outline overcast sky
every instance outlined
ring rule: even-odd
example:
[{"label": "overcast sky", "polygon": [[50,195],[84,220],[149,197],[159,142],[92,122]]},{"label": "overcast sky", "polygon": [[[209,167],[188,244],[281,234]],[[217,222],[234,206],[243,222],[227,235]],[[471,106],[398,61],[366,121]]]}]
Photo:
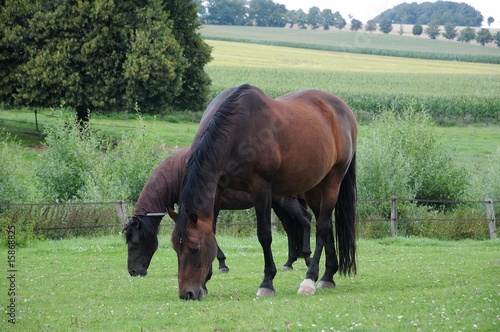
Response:
[{"label": "overcast sky", "polygon": [[[339,11],[346,20],[349,21],[348,16],[350,14],[357,19],[364,23],[373,18],[382,12],[404,2],[410,3],[414,2],[421,3],[426,1],[407,0],[409,1],[385,0],[352,0],[342,1],[320,0],[274,0],[275,3],[284,4],[288,10],[295,10],[302,9],[306,14],[311,7],[316,6],[322,9],[330,9],[334,12]],[[454,2],[465,2],[481,12],[484,18],[483,27],[488,27],[486,19],[491,16],[496,20],[490,27],[500,28],[500,0],[458,0]]]}]

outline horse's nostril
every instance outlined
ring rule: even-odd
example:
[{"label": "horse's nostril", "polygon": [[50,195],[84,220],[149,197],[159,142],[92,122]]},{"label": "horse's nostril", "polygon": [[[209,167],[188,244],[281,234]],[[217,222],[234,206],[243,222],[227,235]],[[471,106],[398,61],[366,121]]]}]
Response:
[{"label": "horse's nostril", "polygon": [[134,269],[130,269],[132,270],[129,270],[130,275],[132,276],[136,276],[137,275],[137,271]]}]

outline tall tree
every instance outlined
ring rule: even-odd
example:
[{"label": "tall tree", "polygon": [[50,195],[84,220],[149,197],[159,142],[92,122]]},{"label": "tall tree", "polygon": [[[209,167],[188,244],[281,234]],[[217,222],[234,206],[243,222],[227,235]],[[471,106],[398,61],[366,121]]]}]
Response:
[{"label": "tall tree", "polygon": [[258,26],[281,27],[285,26],[286,22],[285,13],[286,15],[286,8],[284,5],[278,4],[270,0],[250,0],[248,8],[248,15],[250,20],[254,22]]},{"label": "tall tree", "polygon": [[206,12],[204,18],[206,23],[212,24],[227,25],[246,25],[250,24],[248,17],[248,11],[246,7],[247,1],[245,0],[207,0],[206,3]]},{"label": "tall tree", "polygon": [[379,30],[384,33],[387,34],[391,32],[393,27],[391,21],[387,19],[385,19],[381,21],[379,25]]},{"label": "tall tree", "polygon": [[206,64],[211,61],[211,48],[203,40],[199,32],[200,24],[197,14],[197,8],[196,4],[188,0],[163,0],[163,5],[173,22],[172,32],[176,39],[183,48],[182,56],[187,62],[187,66],[182,72],[182,83],[181,92],[175,97],[173,105],[178,108],[190,110],[202,110],[208,98],[211,81],[208,75],[204,70]]},{"label": "tall tree", "polygon": [[456,27],[453,23],[449,22],[447,22],[444,26],[444,30],[445,30],[442,35],[443,35],[443,37],[449,40],[453,40],[457,35],[457,31]]},{"label": "tall tree", "polygon": [[439,37],[440,31],[440,29],[438,23],[435,21],[431,21],[425,30],[425,33],[432,39],[436,39],[438,35]]},{"label": "tall tree", "polygon": [[458,41],[468,43],[476,38],[476,33],[474,29],[470,27],[463,28],[465,29],[460,30],[460,34],[458,38],[457,39]]},{"label": "tall tree", "polygon": [[476,41],[483,46],[488,43],[491,43],[493,40],[493,36],[490,31],[491,30],[483,28],[477,33],[476,37]]},{"label": "tall tree", "polygon": [[355,31],[357,31],[361,29],[363,25],[361,21],[353,18],[351,21],[351,23],[350,30]]},{"label": "tall tree", "polygon": [[415,36],[419,36],[423,33],[423,29],[422,25],[418,24],[415,24],[412,29],[412,34]]},{"label": "tall tree", "polygon": [[320,11],[319,7],[314,6],[310,8],[307,17],[307,21],[309,25],[310,25],[312,29],[317,29],[319,26],[321,21],[321,17],[320,15],[321,11]]},{"label": "tall tree", "polygon": [[[88,110],[109,112],[130,109],[136,101],[143,112],[157,111],[188,98],[191,106],[198,108],[205,102],[209,81],[201,68],[210,60],[210,50],[202,41],[199,35],[187,33],[198,28],[197,7],[189,0],[176,2],[157,0],[141,1],[131,0],[118,2],[113,0],[87,1],[55,0],[50,2],[41,0],[9,1],[2,10],[2,14],[9,12],[7,7],[26,3],[27,8],[37,8],[30,13],[26,12],[25,20],[16,23],[14,30],[19,32],[16,36],[23,36],[23,51],[14,53],[18,62],[16,69],[17,88],[14,94],[14,102],[21,105],[50,107],[62,104],[75,108],[81,120],[88,119]],[[0,56],[5,56],[5,49],[0,41]],[[169,11],[165,11],[164,2],[169,6]]]}]

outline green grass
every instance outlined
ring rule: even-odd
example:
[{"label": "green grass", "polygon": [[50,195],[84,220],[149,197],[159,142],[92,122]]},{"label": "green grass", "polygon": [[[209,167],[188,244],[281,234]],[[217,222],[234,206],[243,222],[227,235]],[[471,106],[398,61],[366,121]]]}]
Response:
[{"label": "green grass", "polygon": [[[319,290],[313,297],[303,297],[296,294],[298,286],[305,276],[306,268],[302,261],[296,262],[294,271],[279,271],[275,279],[276,297],[257,298],[255,294],[262,278],[263,264],[262,251],[255,236],[242,238],[219,236],[219,244],[228,256],[229,274],[215,274],[208,285],[209,293],[201,302],[184,302],[178,298],[176,273],[177,265],[175,253],[170,247],[168,234],[160,236],[160,249],[153,258],[147,278],[131,278],[126,271],[126,247],[122,237],[118,234],[88,239],[81,238],[56,241],[39,241],[16,251],[16,300],[17,330],[28,331],[52,330],[58,331],[210,331],[329,330],[346,331],[351,329],[377,331],[429,330],[445,331],[498,331],[500,304],[500,241],[466,241],[446,242],[437,240],[392,238],[375,241],[359,240],[358,277],[336,277],[337,289]],[[277,265],[281,266],[286,260],[286,238],[282,235],[274,232],[273,251]],[[8,279],[3,278],[0,283],[4,296],[1,310],[5,310]],[[8,330],[6,315],[2,313],[1,330]],[[6,264],[6,247],[2,246],[2,261]]]}]

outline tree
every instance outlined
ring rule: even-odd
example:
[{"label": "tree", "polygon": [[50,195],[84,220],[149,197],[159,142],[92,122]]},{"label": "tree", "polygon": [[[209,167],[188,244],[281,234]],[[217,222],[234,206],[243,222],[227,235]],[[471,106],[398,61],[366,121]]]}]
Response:
[{"label": "tree", "polygon": [[476,37],[476,41],[483,46],[488,43],[490,43],[493,41],[493,37],[489,29],[482,28],[477,34]]},{"label": "tree", "polygon": [[457,41],[468,43],[476,38],[476,33],[474,29],[470,27],[463,28],[465,29],[460,30],[460,35],[457,39]]},{"label": "tree", "polygon": [[353,31],[357,31],[361,29],[363,25],[361,21],[356,19],[352,19],[351,21],[351,25],[350,30]]},{"label": "tree", "polygon": [[307,27],[306,22],[307,24],[307,14],[301,9],[297,10],[293,10],[289,11],[285,14],[285,17],[290,24],[291,28],[292,27],[296,24],[302,29],[306,29]]},{"label": "tree", "polygon": [[310,25],[312,29],[317,29],[319,26],[321,20],[320,15],[320,11],[319,7],[314,6],[310,8],[308,13],[307,16],[307,21],[309,25]]},{"label": "tree", "polygon": [[440,34],[440,30],[439,26],[436,21],[432,21],[427,27],[425,30],[425,32],[429,37],[430,38],[434,40]]},{"label": "tree", "polygon": [[29,20],[36,12],[40,10],[38,4],[22,0],[11,0],[9,4],[0,6],[0,62],[2,65],[0,67],[0,101],[6,105],[14,105],[15,101],[14,97],[16,92],[20,87],[20,83],[18,78],[21,74],[21,65],[29,60],[28,47],[33,41],[27,30],[29,26]]},{"label": "tree", "polygon": [[447,22],[444,27],[444,30],[443,37],[449,40],[453,40],[457,35],[457,31],[456,27],[453,23],[449,22]]},{"label": "tree", "polygon": [[321,25],[322,25],[324,30],[329,30],[330,26],[333,26],[335,21],[335,17],[331,10],[332,9],[324,9],[320,14],[320,19]]},{"label": "tree", "polygon": [[398,31],[399,36],[400,35],[403,35],[404,31],[403,25],[401,23]]},{"label": "tree", "polygon": [[494,37],[494,41],[497,46],[500,47],[500,31],[497,31],[497,32]]},{"label": "tree", "polygon": [[376,30],[377,28],[377,24],[374,20],[370,20],[366,22],[365,30],[371,32]]},{"label": "tree", "polygon": [[208,0],[206,3],[206,14],[204,17],[205,22],[210,24],[229,25],[248,25],[249,23],[247,9],[245,0]]},{"label": "tree", "polygon": [[[13,97],[16,104],[27,106],[56,107],[62,103],[75,109],[81,121],[88,120],[88,110],[106,112],[130,110],[136,102],[143,112],[161,111],[170,106],[183,105],[188,109],[198,109],[204,105],[208,92],[209,78],[202,70],[210,58],[210,49],[195,31],[199,27],[196,4],[185,1],[172,1],[152,0],[145,2],[103,0],[99,2],[60,0],[51,1],[25,0],[27,4],[36,8],[26,20],[27,24],[16,24],[16,30],[22,31],[25,56],[16,68],[17,87]],[[9,2],[3,9],[13,5],[17,2]]]},{"label": "tree", "polygon": [[334,16],[334,22],[333,26],[341,30],[345,27],[347,23],[346,21],[338,11],[337,11],[333,14]]},{"label": "tree", "polygon": [[414,36],[419,36],[423,33],[423,29],[422,25],[418,24],[415,24],[412,29],[412,32]]},{"label": "tree", "polygon": [[286,23],[285,15],[286,13],[286,8],[284,5],[278,4],[270,0],[252,0],[249,2],[248,13],[249,19],[256,23],[257,26],[284,27]]},{"label": "tree", "polygon": [[391,21],[387,19],[385,19],[381,21],[379,25],[379,30],[384,33],[387,34],[391,32],[393,27]]},{"label": "tree", "polygon": [[494,18],[490,16],[489,18],[488,16],[487,22],[488,26],[492,26],[490,25],[494,22]]}]

